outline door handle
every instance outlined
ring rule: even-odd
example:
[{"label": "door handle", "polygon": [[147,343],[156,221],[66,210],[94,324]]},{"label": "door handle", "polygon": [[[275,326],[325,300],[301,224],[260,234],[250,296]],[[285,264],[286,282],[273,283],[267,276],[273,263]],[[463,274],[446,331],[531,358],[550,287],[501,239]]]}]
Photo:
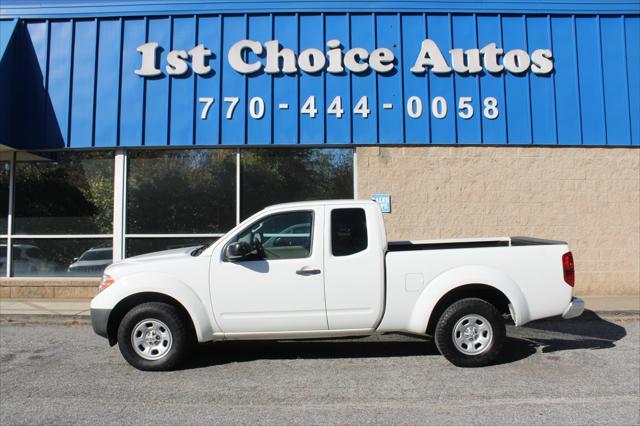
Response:
[{"label": "door handle", "polygon": [[296,271],[296,274],[304,276],[315,275],[322,273],[320,269],[307,269],[304,267]]}]

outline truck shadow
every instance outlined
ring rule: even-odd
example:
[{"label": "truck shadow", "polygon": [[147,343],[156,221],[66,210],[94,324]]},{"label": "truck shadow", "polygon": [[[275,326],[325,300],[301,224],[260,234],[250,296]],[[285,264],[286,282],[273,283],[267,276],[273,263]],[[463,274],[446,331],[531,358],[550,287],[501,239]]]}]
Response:
[{"label": "truck shadow", "polygon": [[586,310],[579,318],[566,320],[556,317],[532,322],[523,327],[508,326],[507,331],[508,337],[502,354],[496,364],[503,364],[518,361],[538,352],[546,354],[550,353],[582,349],[591,350],[606,349],[616,347],[615,343],[625,337],[627,333],[623,326],[602,318],[593,311]]},{"label": "truck shadow", "polygon": [[[427,338],[401,334],[390,334],[358,338],[348,338],[325,340],[242,341],[227,341],[203,344],[197,348],[182,368],[191,369],[233,363],[266,360],[321,359],[409,357],[418,356],[440,356],[434,342]],[[625,327],[602,318],[592,311],[586,311],[580,318],[569,320],[554,318],[532,322],[524,327],[507,326],[507,338],[503,352],[495,364],[507,364],[523,360],[538,352],[549,353],[581,349],[595,350],[615,347],[615,343],[627,335]]]}]

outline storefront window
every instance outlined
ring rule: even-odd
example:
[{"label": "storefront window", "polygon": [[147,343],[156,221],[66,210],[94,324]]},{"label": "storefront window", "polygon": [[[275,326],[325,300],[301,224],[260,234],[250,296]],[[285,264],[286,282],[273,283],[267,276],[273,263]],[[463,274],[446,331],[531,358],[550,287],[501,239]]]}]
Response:
[{"label": "storefront window", "polygon": [[13,239],[12,244],[12,276],[100,276],[105,268],[112,263],[111,239],[91,239],[87,238],[69,239]]},{"label": "storefront window", "polygon": [[137,256],[138,255],[160,251],[187,247],[204,245],[208,245],[214,242],[218,238],[214,237],[209,238],[205,237],[194,237],[190,238],[127,238],[126,243],[126,249],[127,257]]},{"label": "storefront window", "polygon": [[241,151],[241,218],[244,219],[265,207],[272,204],[296,201],[305,201],[327,199],[353,199],[353,151],[349,149],[307,149],[249,149]]},{"label": "storefront window", "polygon": [[0,161],[0,234],[7,234],[7,221],[9,206],[9,195],[10,173],[10,162],[6,161]]},{"label": "storefront window", "polygon": [[236,205],[235,186],[236,150],[201,150],[132,151],[128,153],[127,180],[127,234],[212,233],[224,232],[235,225]]},{"label": "storefront window", "polygon": [[60,152],[36,153],[29,156],[29,160],[23,160],[16,163],[15,213],[14,232],[18,234],[108,234],[112,233],[113,207],[113,190],[114,168],[113,152],[95,151],[91,152]]},{"label": "storefront window", "polygon": [[[353,197],[353,149],[281,149],[228,149],[132,150],[123,152],[127,162],[124,174],[117,176],[113,151],[83,151],[21,152],[15,164],[15,195],[12,246],[9,251],[6,237],[0,238],[0,274],[18,276],[99,276],[113,260],[114,205],[124,202],[123,214],[125,220],[124,257],[177,248],[210,244],[235,226],[238,212],[242,220],[268,205],[285,202]],[[0,162],[0,235],[6,234],[9,209],[9,189],[10,163],[3,158]],[[126,199],[114,200],[114,184],[121,176],[124,180]],[[237,202],[237,165],[238,153],[240,157],[240,207]]]},{"label": "storefront window", "polygon": [[4,240],[0,240],[0,276],[3,276],[2,277],[6,276],[7,260],[7,240],[2,239]]}]

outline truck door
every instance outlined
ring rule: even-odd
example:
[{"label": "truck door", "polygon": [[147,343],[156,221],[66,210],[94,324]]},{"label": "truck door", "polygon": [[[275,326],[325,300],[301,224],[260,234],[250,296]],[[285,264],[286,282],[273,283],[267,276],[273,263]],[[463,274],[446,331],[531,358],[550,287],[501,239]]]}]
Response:
[{"label": "truck door", "polygon": [[[320,206],[301,210],[274,213],[259,219],[238,233],[215,253],[212,262],[212,303],[216,319],[224,333],[247,332],[308,331],[328,329],[324,299],[323,238],[324,207]],[[224,246],[234,242],[245,242],[260,247],[244,259],[234,261],[224,260]]]},{"label": "truck door", "polygon": [[333,207],[329,205],[325,207],[325,288],[328,324],[330,330],[355,329],[370,329],[376,326],[383,312],[384,296],[384,249],[382,245],[383,236],[379,235],[378,223],[382,221],[380,213],[375,205],[349,208]]}]

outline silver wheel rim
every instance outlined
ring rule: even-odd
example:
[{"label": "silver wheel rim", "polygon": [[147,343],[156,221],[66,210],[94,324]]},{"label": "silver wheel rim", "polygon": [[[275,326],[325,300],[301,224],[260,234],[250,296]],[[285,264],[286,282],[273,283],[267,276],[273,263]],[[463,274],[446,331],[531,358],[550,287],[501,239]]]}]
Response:
[{"label": "silver wheel rim", "polygon": [[166,324],[156,319],[145,319],[137,324],[133,329],[131,335],[131,343],[137,355],[146,360],[158,360],[166,356],[170,351],[172,344],[172,336],[170,330]]},{"label": "silver wheel rim", "polygon": [[452,337],[455,347],[461,352],[466,355],[479,355],[488,349],[492,341],[493,333],[491,325],[483,316],[476,314],[469,314],[458,320],[453,329]]}]

